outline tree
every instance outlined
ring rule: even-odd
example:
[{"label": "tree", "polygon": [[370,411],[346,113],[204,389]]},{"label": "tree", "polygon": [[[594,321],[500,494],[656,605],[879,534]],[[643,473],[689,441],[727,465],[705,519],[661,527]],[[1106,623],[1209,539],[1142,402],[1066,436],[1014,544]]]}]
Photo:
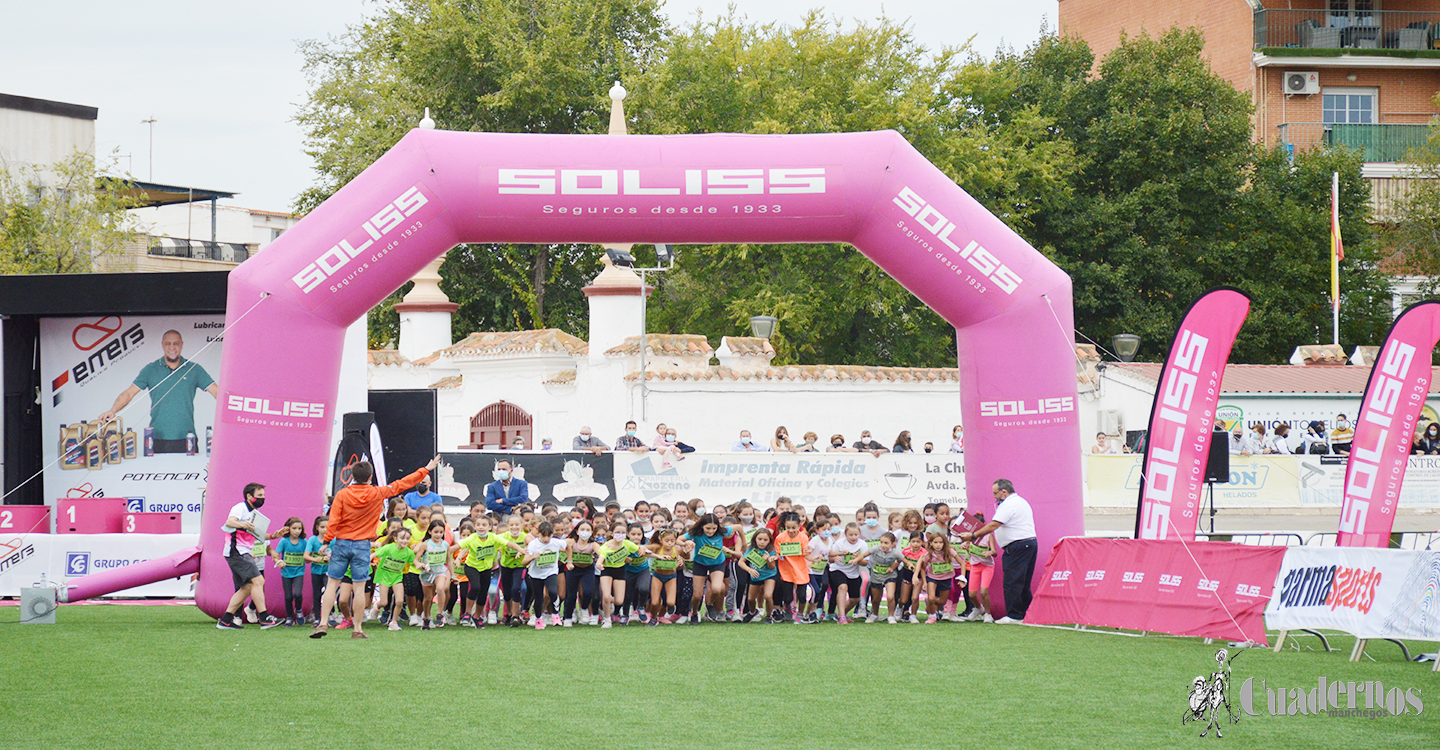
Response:
[{"label": "tree", "polygon": [[[964,122],[961,94],[949,88],[960,67],[961,48],[931,53],[916,44],[906,29],[884,18],[843,32],[839,23],[813,11],[794,27],[751,24],[732,13],[708,23],[697,21],[671,38],[660,61],[633,86],[637,128],[643,132],[672,133],[710,132],[801,133],[894,129],[959,184],[1019,230],[1054,191],[1069,189],[1059,178],[1071,157],[1068,145],[1051,143],[1044,118],[1035,114],[1004,123]],[[880,364],[902,366],[954,366],[954,329],[856,250],[842,244],[685,247],[674,271],[662,278],[650,309],[652,329],[706,334],[715,345],[722,335],[747,335],[746,319],[759,314],[775,315],[781,321],[773,338],[778,363]]]},{"label": "tree", "polygon": [[[1405,156],[1412,166],[1407,193],[1397,206],[1398,219],[1392,232],[1387,235],[1395,251],[1394,263],[1406,273],[1429,277],[1421,286],[1419,291],[1428,297],[1440,293],[1440,118],[1431,121],[1426,142]],[[1433,100],[1440,104],[1440,94]]]},{"label": "tree", "polygon": [[[602,133],[610,110],[606,93],[615,79],[628,78],[649,63],[664,31],[656,0],[396,0],[361,25],[328,42],[310,41],[300,44],[312,90],[299,115],[321,178],[297,202],[301,212],[317,206],[394,145],[420,118],[425,107],[444,129],[542,133]],[[468,245],[453,249],[441,269],[442,289],[458,303],[457,331],[558,327],[583,336],[585,303],[580,289],[598,267],[599,248],[581,245]],[[377,347],[395,341],[399,322],[392,309],[398,293],[370,314],[370,346]]]},{"label": "tree", "polygon": [[128,209],[137,205],[124,180],[98,174],[95,159],[90,153],[78,152],[67,159],[43,169],[32,165],[23,167],[0,164],[0,274],[81,273],[92,271],[100,256],[120,253],[135,231]]}]

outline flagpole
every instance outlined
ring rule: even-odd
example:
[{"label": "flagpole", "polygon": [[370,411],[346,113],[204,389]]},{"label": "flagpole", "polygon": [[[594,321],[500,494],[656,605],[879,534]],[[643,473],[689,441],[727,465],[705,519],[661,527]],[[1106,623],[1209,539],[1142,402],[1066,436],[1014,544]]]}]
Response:
[{"label": "flagpole", "polygon": [[1338,172],[1332,172],[1332,209],[1331,272],[1332,321],[1333,343],[1338,347],[1339,341],[1340,298],[1339,293],[1339,266],[1341,242],[1339,218],[1339,179]]}]

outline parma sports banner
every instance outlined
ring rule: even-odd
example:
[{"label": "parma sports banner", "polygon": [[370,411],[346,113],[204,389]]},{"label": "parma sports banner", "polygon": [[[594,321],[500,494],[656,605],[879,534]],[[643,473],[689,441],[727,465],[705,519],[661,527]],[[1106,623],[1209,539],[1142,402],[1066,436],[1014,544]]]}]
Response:
[{"label": "parma sports banner", "polygon": [[1359,638],[1389,638],[1440,641],[1440,551],[1357,548],[1288,547],[1279,576],[1278,588],[1265,611],[1266,626],[1277,630],[1330,629],[1351,633]]},{"label": "parma sports banner", "polygon": [[[40,328],[41,399],[45,495],[49,504],[62,497],[125,497],[130,512],[181,512],[184,531],[197,532],[212,442],[224,319],[220,315],[115,316],[41,319]],[[104,419],[113,412],[119,415],[113,420]]]},{"label": "parma sports banner", "polygon": [[1395,321],[1370,374],[1355,427],[1355,433],[1345,476],[1337,545],[1343,547],[1387,547],[1415,432],[1429,389],[1432,371],[1430,353],[1440,339],[1440,302],[1430,301],[1412,305]]},{"label": "parma sports banner", "polygon": [[1266,643],[1264,612],[1287,549],[1280,547],[1262,547],[1213,542],[1072,538],[1061,539],[1037,586],[1025,622],[1039,624],[1077,624]]},{"label": "parma sports banner", "polygon": [[1177,536],[1193,541],[1209,449],[1225,366],[1236,336],[1248,313],[1251,298],[1242,291],[1221,287],[1205,294],[1191,306],[1177,332],[1157,387],[1149,424],[1149,438],[1141,473],[1136,522],[1136,538],[1163,540]]}]

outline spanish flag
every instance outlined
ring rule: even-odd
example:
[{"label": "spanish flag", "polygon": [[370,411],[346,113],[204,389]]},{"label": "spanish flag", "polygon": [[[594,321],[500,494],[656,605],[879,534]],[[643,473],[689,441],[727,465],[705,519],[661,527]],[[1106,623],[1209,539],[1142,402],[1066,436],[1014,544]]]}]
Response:
[{"label": "spanish flag", "polygon": [[1344,253],[1339,220],[1339,179],[1338,172],[1333,172],[1332,178],[1331,266],[1332,278],[1331,288],[1332,306],[1338,311],[1340,302],[1339,293],[1339,263],[1344,257]]}]

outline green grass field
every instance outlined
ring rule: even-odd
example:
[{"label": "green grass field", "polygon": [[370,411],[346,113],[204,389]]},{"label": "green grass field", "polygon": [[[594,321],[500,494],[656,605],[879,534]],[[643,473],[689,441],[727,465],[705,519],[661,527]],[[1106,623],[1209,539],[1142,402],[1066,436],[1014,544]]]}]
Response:
[{"label": "green grass field", "polygon": [[[1192,678],[1212,668],[1216,647],[1192,638],[1130,637],[1046,628],[973,624],[905,625],[723,625],[599,628],[405,630],[394,634],[374,627],[370,641],[353,641],[341,634],[310,641],[304,628],[225,632],[193,607],[79,606],[61,608],[57,626],[15,624],[19,608],[0,606],[0,746],[31,748],[471,747],[560,748],[927,748],[1000,747],[1141,749],[1201,746],[1200,725],[1180,725]],[[1268,716],[1260,693],[1255,716],[1225,727],[1221,748],[1432,748],[1440,746],[1440,677],[1425,664],[1403,663],[1394,644],[1371,643],[1375,662],[1348,663],[1349,637],[1336,636],[1334,652],[1247,650],[1234,662],[1235,688],[1248,676],[1275,686],[1314,688],[1318,677],[1422,690],[1424,714],[1382,719]]]}]

